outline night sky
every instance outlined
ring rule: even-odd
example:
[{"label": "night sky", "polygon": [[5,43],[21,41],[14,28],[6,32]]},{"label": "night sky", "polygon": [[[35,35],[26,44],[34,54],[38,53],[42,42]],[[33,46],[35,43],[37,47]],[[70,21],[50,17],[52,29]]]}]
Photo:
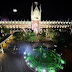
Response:
[{"label": "night sky", "polygon": [[[42,0],[38,1],[39,6],[41,3],[42,9],[42,19],[40,20],[63,20],[61,21],[66,20],[72,20],[72,3],[71,5],[72,2],[68,0],[69,1],[65,0],[66,1],[62,0],[56,0],[58,1],[54,0]],[[6,1],[0,2],[0,19],[7,17],[8,17],[9,20],[12,20],[10,19],[15,20],[25,20],[23,19],[27,20],[31,20],[31,16],[30,18],[31,12],[31,6],[33,2],[34,4],[35,0],[24,0],[22,1]],[[15,13],[14,14],[13,9],[17,9],[18,11]]]}]

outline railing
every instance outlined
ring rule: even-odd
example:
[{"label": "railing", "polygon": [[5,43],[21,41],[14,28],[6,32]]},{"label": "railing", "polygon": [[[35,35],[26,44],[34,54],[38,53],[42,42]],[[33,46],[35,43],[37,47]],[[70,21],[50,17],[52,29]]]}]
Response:
[{"label": "railing", "polygon": [[14,36],[12,35],[10,35],[10,36],[5,39],[5,40],[0,43],[0,47],[2,47],[3,44],[12,37]]}]

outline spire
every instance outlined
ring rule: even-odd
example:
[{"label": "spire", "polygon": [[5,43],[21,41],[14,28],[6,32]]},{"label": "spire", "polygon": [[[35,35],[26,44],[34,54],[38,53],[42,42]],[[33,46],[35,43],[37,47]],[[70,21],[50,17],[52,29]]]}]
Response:
[{"label": "spire", "polygon": [[37,6],[38,4],[38,2],[34,2],[35,8],[34,10],[39,10]]},{"label": "spire", "polygon": [[33,4],[32,2],[31,11],[31,16],[33,12]]},{"label": "spire", "polygon": [[31,18],[32,20],[33,8],[33,4],[32,2],[31,11]]},{"label": "spire", "polygon": [[40,20],[41,18],[41,10],[42,12],[41,7],[41,3],[40,6]]},{"label": "spire", "polygon": [[40,13],[41,11],[41,3],[40,5]]},{"label": "spire", "polygon": [[35,10],[38,10],[38,7],[36,5]]}]

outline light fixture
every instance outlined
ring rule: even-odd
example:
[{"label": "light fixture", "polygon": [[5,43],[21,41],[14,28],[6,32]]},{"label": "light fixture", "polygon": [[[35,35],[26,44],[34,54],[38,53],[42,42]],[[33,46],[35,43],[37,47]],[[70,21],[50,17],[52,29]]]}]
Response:
[{"label": "light fixture", "polygon": [[45,70],[44,68],[42,72],[46,72],[46,68]]},{"label": "light fixture", "polygon": [[24,55],[26,55],[26,52],[24,52]]},{"label": "light fixture", "polygon": [[38,71],[37,67],[35,70]]},{"label": "light fixture", "polygon": [[29,65],[29,62],[27,62],[27,65]]},{"label": "light fixture", "polygon": [[27,62],[27,60],[24,61]]},{"label": "light fixture", "polygon": [[24,56],[24,59],[26,59],[26,56]]},{"label": "light fixture", "polygon": [[29,66],[32,67],[32,65]]}]

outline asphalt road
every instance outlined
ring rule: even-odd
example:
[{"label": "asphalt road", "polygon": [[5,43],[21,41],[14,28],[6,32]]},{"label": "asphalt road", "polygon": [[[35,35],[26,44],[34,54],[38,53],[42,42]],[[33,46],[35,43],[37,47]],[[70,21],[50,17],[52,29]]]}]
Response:
[{"label": "asphalt road", "polygon": [[[31,43],[17,42],[19,43],[11,44],[8,49],[4,54],[0,54],[0,72],[33,72],[27,65],[24,59],[23,54],[21,54],[21,52],[26,50],[28,46],[29,52],[30,51],[32,47],[38,47],[40,45],[42,45],[46,47],[53,48],[53,44],[50,42],[46,43],[48,42],[44,43],[46,42],[36,43]],[[60,48],[59,50],[58,48],[58,53],[62,53],[63,54],[62,57],[66,62],[66,64],[64,66],[64,70],[57,71],[60,72],[72,72],[70,71],[72,67],[72,49],[70,48]],[[18,49],[18,53],[16,50],[16,53],[13,52],[14,50],[13,51],[14,45],[16,45]],[[31,47],[29,48],[30,45]],[[19,53],[20,51],[20,55]]]},{"label": "asphalt road", "polygon": [[[12,43],[10,44],[8,48],[5,52],[0,58],[1,62],[0,60],[0,72],[33,72],[27,65],[25,61],[22,53],[25,51],[31,52],[29,51],[31,51],[33,47],[37,47],[41,45],[42,45],[46,47],[46,46],[51,47],[53,46],[49,44],[42,42],[44,43],[31,43],[17,42],[19,43],[14,43],[16,44]],[[18,50],[16,51],[14,51],[14,47],[15,45],[17,49],[18,47]],[[27,48],[28,46],[28,50]],[[19,55],[19,53],[20,53],[20,54]]]},{"label": "asphalt road", "polygon": [[[24,60],[23,56],[17,54],[7,53],[8,54],[3,54],[0,62],[0,72],[32,72],[32,71],[26,64]],[[1,61],[2,61],[2,62],[1,63]]]}]

